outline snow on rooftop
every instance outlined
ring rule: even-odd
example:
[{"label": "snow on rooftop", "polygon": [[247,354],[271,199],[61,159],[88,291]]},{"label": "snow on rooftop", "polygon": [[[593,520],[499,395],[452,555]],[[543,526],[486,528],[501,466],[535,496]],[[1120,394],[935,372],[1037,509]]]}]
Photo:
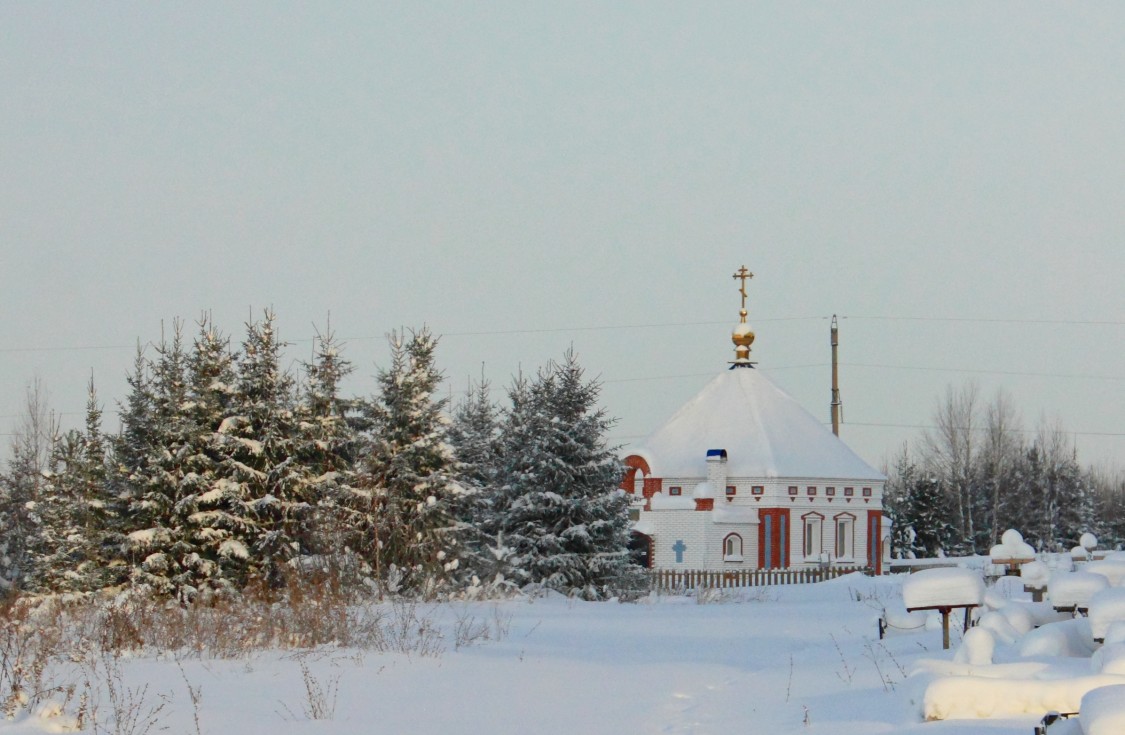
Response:
[{"label": "snow on rooftop", "polygon": [[695,510],[695,500],[686,496],[667,496],[662,493],[656,493],[650,499],[650,507],[652,511],[665,510]]},{"label": "snow on rooftop", "polygon": [[922,570],[911,575],[903,582],[903,598],[906,609],[910,610],[929,607],[979,605],[983,602],[985,590],[983,580],[978,571],[959,568],[935,568]]},{"label": "snow on rooftop", "polygon": [[644,457],[656,477],[698,477],[707,475],[706,458],[708,449],[724,448],[728,453],[727,477],[780,478],[815,478],[877,482],[885,480],[884,475],[870,466],[819,421],[757,369],[739,368],[720,373],[663,425],[629,452]]},{"label": "snow on rooftop", "polygon": [[708,482],[702,482],[697,485],[692,493],[692,497],[696,499],[714,499],[716,496],[715,488]]}]

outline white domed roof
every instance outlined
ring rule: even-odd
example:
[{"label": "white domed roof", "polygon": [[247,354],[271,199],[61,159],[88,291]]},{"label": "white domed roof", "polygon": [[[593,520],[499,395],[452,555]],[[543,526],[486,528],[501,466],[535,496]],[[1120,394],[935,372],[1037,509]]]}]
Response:
[{"label": "white domed roof", "polygon": [[653,477],[707,477],[706,453],[710,449],[725,449],[728,455],[727,477],[829,479],[879,482],[885,480],[884,475],[870,466],[792,398],[756,369],[740,367],[721,373],[659,429],[644,440],[631,453],[645,457]]}]

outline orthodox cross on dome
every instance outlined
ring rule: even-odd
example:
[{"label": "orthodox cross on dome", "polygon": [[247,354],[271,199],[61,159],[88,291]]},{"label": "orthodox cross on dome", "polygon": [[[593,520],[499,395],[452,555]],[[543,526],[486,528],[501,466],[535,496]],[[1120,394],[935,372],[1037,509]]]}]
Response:
[{"label": "orthodox cross on dome", "polygon": [[746,320],[747,315],[746,304],[747,297],[746,284],[747,280],[752,279],[755,275],[743,265],[734,273],[733,278],[741,281],[739,291],[741,296],[740,321],[732,334],[732,341],[735,346],[736,358],[731,367],[752,367],[753,364],[750,359],[750,347],[756,337]]},{"label": "orthodox cross on dome", "polygon": [[746,281],[753,278],[754,274],[751,272],[743,265],[739,270],[734,273],[733,278],[741,280],[740,288],[741,300],[741,309],[745,309],[747,296],[748,296],[746,289]]}]

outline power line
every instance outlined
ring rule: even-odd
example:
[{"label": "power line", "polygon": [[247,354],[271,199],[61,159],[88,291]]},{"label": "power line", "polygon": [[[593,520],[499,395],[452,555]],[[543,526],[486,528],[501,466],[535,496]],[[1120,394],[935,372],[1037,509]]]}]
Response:
[{"label": "power line", "polygon": [[987,323],[1043,325],[1125,326],[1125,320],[1085,320],[1063,319],[1057,320],[1045,319],[957,317],[920,317],[898,316],[849,315],[839,317],[843,319],[893,321],[953,322],[964,323]]},{"label": "power line", "polygon": [[[717,373],[713,372],[687,374],[669,375],[642,377],[612,379],[602,380],[601,384],[636,382],[640,382],[656,380],[708,377],[712,377]],[[814,363],[816,364],[793,365],[770,367],[769,372],[793,369],[800,369],[816,367],[827,367],[828,363]]]},{"label": "power line", "polygon": [[1085,374],[1070,374],[996,370],[944,367],[914,366],[862,363],[849,363],[841,363],[841,366],[922,371],[951,372],[957,372],[1022,376],[1076,379],[1125,380],[1125,376],[1116,376]]},{"label": "power line", "polygon": [[[889,428],[926,429],[935,430],[941,428],[933,425],[907,424],[864,422],[845,422],[844,426],[884,427]],[[1079,436],[1091,436],[1124,437],[1125,433],[1078,431],[1073,431],[1062,429],[1062,433]],[[1008,429],[1012,432],[1030,434],[1037,434],[1039,429]],[[990,431],[987,427],[969,429],[973,431]]]},{"label": "power line", "polygon": [[[527,334],[581,332],[680,327],[730,325],[732,320],[645,323],[494,330],[443,332],[439,337],[493,336]],[[1037,319],[1018,319],[975,317],[921,317],[865,315],[843,315],[838,318],[855,320],[1008,324],[1094,326],[1125,326],[1125,320]],[[0,347],[0,353],[81,351],[104,350],[131,350],[136,348],[136,343],[127,345],[90,345],[26,347]],[[787,316],[783,317],[762,317],[751,320],[757,323],[787,321],[828,320],[831,316]],[[353,342],[383,339],[382,336],[362,335],[342,338],[341,342]],[[317,337],[304,337],[288,340],[290,344],[313,342]]]}]

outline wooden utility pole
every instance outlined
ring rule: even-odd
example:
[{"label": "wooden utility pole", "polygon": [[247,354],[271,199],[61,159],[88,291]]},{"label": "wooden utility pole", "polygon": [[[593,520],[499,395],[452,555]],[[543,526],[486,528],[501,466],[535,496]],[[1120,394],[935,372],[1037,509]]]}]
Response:
[{"label": "wooden utility pole", "polygon": [[831,353],[832,375],[831,400],[831,414],[832,430],[835,436],[839,436],[839,431],[842,405],[840,397],[838,378],[838,328],[837,317],[833,314],[831,324]]}]

